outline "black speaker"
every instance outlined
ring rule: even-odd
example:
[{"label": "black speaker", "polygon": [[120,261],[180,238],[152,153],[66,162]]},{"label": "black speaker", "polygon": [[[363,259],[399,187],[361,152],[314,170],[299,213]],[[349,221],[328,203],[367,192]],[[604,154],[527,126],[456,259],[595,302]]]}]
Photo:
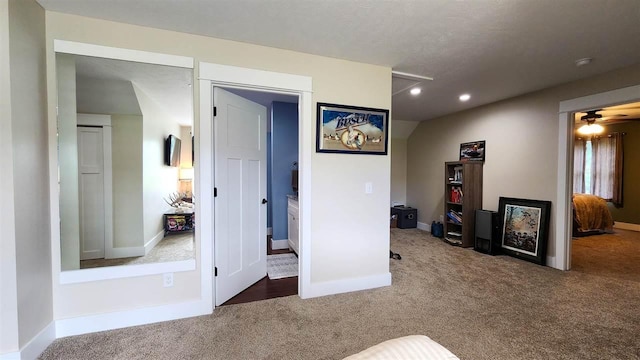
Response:
[{"label": "black speaker", "polygon": [[491,255],[495,255],[500,253],[501,246],[500,241],[499,216],[497,212],[485,210],[476,210],[475,217],[475,239],[474,250]]},{"label": "black speaker", "polygon": [[391,208],[391,215],[397,215],[397,227],[402,229],[413,228],[417,228],[417,209],[409,207],[401,206],[396,206]]}]

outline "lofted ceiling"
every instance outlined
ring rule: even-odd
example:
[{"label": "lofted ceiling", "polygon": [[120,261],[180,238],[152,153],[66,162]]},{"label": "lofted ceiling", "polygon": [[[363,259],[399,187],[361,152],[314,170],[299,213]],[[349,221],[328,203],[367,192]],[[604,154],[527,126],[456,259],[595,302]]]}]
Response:
[{"label": "lofted ceiling", "polygon": [[[640,62],[640,0],[628,0],[360,0],[305,1],[293,0],[36,0],[47,10],[74,14],[261,45],[386,66],[396,71],[429,77],[435,79],[416,81],[393,77],[392,118],[399,120],[422,121],[631,65]],[[588,57],[594,59],[589,65],[576,67],[575,60]],[[422,93],[417,96],[410,95],[407,88],[413,85],[421,87]],[[471,100],[460,103],[458,95],[469,92]]]},{"label": "lofted ceiling", "polygon": [[133,115],[142,115],[133,86],[137,87],[156,103],[167,115],[183,126],[189,126],[193,125],[192,69],[127,61],[75,55],[75,59],[78,91],[77,102],[78,111],[87,113]]}]

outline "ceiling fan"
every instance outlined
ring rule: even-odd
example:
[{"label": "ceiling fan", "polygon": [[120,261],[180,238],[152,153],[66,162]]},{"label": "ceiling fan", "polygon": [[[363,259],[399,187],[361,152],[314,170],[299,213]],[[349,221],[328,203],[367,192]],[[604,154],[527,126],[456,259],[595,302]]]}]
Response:
[{"label": "ceiling fan", "polygon": [[597,113],[598,111],[602,111],[602,109],[596,109],[594,110],[590,110],[586,112],[586,114],[581,117],[581,121],[586,122],[586,124],[582,126],[578,129],[578,132],[583,135],[588,135],[599,134],[604,131],[604,127],[600,125],[595,123],[597,120],[602,118],[602,115]]},{"label": "ceiling fan", "polygon": [[597,120],[602,118],[602,115],[597,113],[598,111],[602,111],[602,109],[594,109],[596,110],[592,110],[586,111],[586,115],[583,115],[581,118],[582,121],[586,121],[588,124],[592,124]]}]

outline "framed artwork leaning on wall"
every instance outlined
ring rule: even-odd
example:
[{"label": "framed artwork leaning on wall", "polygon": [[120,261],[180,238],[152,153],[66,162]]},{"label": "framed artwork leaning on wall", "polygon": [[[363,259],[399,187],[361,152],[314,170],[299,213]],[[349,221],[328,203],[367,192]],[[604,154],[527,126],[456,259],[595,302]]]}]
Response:
[{"label": "framed artwork leaning on wall", "polygon": [[499,197],[499,214],[501,229],[501,250],[505,254],[542,265],[545,265],[548,236],[551,202],[546,201]]}]

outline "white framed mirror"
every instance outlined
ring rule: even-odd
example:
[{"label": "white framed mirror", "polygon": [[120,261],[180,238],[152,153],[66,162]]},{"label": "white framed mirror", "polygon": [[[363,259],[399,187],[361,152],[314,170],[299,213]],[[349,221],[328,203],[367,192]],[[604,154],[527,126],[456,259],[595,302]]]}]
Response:
[{"label": "white framed mirror", "polygon": [[197,207],[193,181],[194,141],[193,80],[193,58],[54,40],[57,96],[56,143],[57,190],[52,198],[59,204],[59,228],[52,238],[60,240],[60,282],[68,283],[169,272],[195,270],[195,232]]}]

